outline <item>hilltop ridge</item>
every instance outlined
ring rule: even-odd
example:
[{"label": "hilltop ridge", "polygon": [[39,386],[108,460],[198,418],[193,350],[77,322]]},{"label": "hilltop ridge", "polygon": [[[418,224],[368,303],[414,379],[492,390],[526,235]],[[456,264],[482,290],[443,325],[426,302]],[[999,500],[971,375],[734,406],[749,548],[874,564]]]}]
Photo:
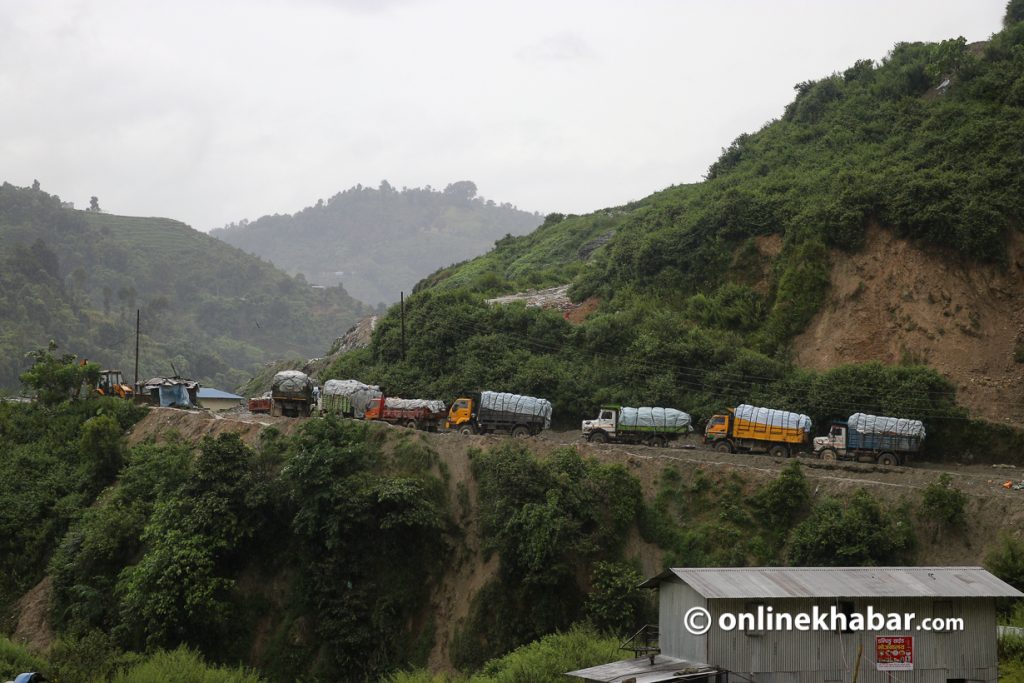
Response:
[{"label": "hilltop ridge", "polygon": [[392,303],[432,270],[483,254],[500,237],[527,233],[541,222],[540,216],[477,195],[477,186],[471,181],[457,181],[438,191],[429,187],[396,189],[384,180],[377,189],[358,185],[292,214],[267,216],[251,221],[245,220],[213,231],[209,234],[264,258],[292,274],[303,273],[310,282],[323,285],[343,284],[354,297],[369,304]]},{"label": "hilltop ridge", "polygon": [[141,309],[141,377],[172,374],[171,363],[180,373],[231,389],[241,384],[268,356],[295,355],[311,356],[324,351],[334,337],[354,323],[365,309],[340,287],[318,290],[263,261],[172,219],[121,216],[95,211],[78,211],[61,206],[60,199],[39,189],[16,187],[6,182],[0,188],[0,273],[0,323],[6,332],[0,340],[0,387],[16,390],[26,350],[43,347],[53,338],[63,350],[128,372],[134,364],[135,309]]}]

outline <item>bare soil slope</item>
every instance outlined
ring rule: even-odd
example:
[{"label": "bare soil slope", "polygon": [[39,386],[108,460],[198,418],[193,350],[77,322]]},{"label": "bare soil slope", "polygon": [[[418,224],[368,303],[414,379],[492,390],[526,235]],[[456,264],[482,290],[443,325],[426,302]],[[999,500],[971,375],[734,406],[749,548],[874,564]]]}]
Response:
[{"label": "bare soil slope", "polygon": [[1016,233],[1009,243],[1007,265],[979,265],[965,261],[960,255],[925,250],[876,226],[869,230],[864,249],[854,254],[832,253],[831,291],[827,303],[793,344],[798,365],[823,370],[851,362],[878,360],[889,364],[911,359],[932,365],[956,384],[960,401],[976,416],[1018,424],[1024,423],[1024,364],[1015,361],[1015,354],[1024,349],[1024,237]]}]

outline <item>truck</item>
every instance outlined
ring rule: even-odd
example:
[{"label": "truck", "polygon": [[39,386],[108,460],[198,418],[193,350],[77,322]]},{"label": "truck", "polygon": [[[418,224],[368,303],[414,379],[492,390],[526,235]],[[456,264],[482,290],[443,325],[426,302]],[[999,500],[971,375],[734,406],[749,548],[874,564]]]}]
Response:
[{"label": "truck", "polygon": [[273,378],[271,390],[271,416],[308,417],[313,411],[313,383],[306,373],[295,370],[288,370],[276,373]]},{"label": "truck", "polygon": [[498,432],[510,434],[514,438],[523,438],[537,434],[550,426],[552,407],[550,402],[545,399],[503,392],[484,391],[469,393],[453,401],[444,428],[464,434],[485,434]]},{"label": "truck", "polygon": [[248,399],[247,408],[250,413],[259,414],[270,414],[272,407],[272,392],[267,392],[258,397],[252,397]]},{"label": "truck", "polygon": [[379,386],[365,384],[357,380],[352,379],[344,380],[333,379],[325,382],[321,394],[321,413],[343,417],[363,419],[372,401],[379,398],[384,398]]},{"label": "truck", "polygon": [[377,397],[370,400],[364,414],[365,420],[380,420],[392,424],[404,426],[413,429],[420,429],[428,431],[437,431],[443,426],[446,415],[446,406],[442,400],[406,399],[395,397]]},{"label": "truck", "polygon": [[849,460],[872,462],[884,465],[905,465],[913,454],[921,449],[926,433],[922,421],[915,420],[855,413],[846,420],[832,422],[828,436],[814,438],[814,450],[816,456],[826,461]]},{"label": "truck", "polygon": [[719,452],[767,453],[776,457],[786,457],[803,452],[809,452],[811,448],[810,434],[812,425],[811,419],[806,415],[780,410],[741,404],[723,414],[714,415],[708,422],[705,429],[704,443]]},{"label": "truck", "polygon": [[657,447],[665,447],[668,443],[692,431],[691,416],[684,412],[670,408],[648,407],[635,408],[610,405],[601,407],[597,418],[593,420],[583,420],[582,425],[582,433],[588,442],[604,443],[645,444]]}]

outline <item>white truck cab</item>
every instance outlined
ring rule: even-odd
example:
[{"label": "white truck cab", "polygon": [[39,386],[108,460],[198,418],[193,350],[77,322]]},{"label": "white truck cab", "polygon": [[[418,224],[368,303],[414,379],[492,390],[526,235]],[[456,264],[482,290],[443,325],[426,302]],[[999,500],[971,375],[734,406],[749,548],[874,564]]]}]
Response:
[{"label": "white truck cab", "polygon": [[833,423],[827,436],[815,437],[813,440],[814,453],[820,453],[826,449],[830,449],[841,456],[845,452],[847,445],[847,426]]},{"label": "white truck cab", "polygon": [[609,437],[614,437],[617,420],[616,410],[609,408],[602,408],[597,418],[593,420],[584,420],[582,423],[582,431],[584,438],[595,432],[603,432]]}]

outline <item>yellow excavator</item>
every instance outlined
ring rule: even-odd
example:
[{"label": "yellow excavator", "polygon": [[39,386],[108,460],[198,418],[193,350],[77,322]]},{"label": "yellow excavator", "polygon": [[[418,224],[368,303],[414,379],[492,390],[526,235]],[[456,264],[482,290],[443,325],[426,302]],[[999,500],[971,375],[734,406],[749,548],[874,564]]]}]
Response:
[{"label": "yellow excavator", "polygon": [[97,395],[106,396],[116,396],[123,399],[130,400],[134,398],[134,392],[133,388],[125,383],[121,371],[117,370],[102,370],[99,377],[99,381],[96,388]]}]

